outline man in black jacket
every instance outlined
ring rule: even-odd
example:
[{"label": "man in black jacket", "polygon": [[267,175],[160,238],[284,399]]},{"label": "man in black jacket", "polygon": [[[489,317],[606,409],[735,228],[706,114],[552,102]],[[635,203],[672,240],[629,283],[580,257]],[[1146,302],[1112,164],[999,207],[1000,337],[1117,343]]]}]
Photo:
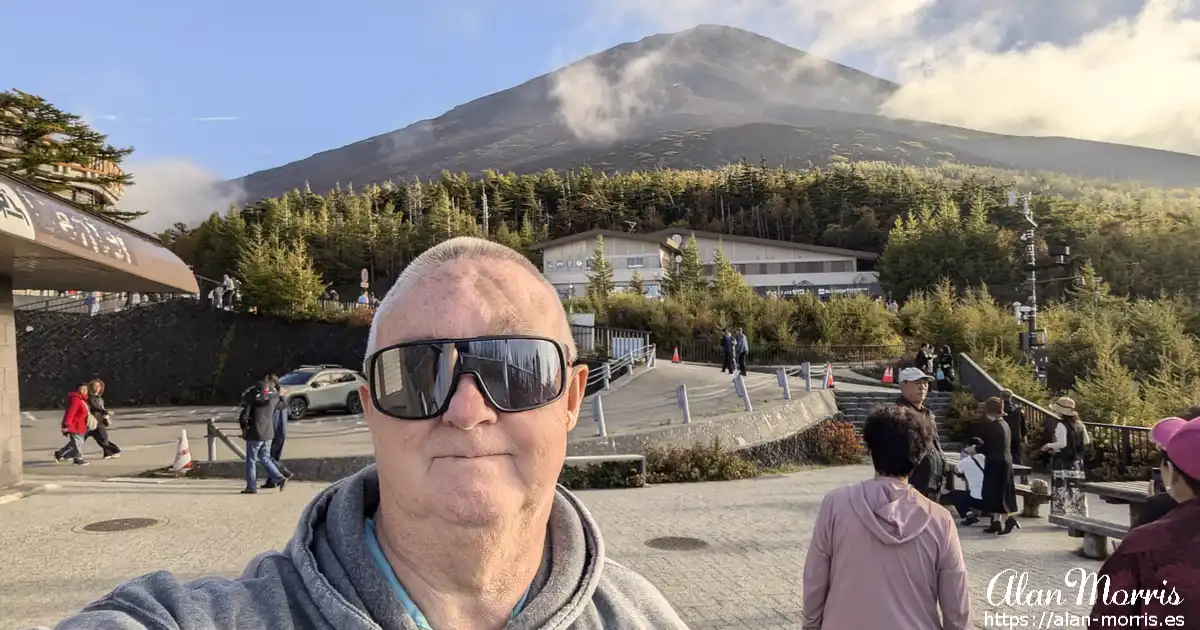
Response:
[{"label": "man in black jacket", "polygon": [[901,396],[894,404],[911,408],[932,427],[933,442],[926,456],[922,459],[909,477],[909,485],[934,502],[939,502],[946,471],[946,463],[941,446],[934,414],[924,404],[930,383],[935,379],[917,368],[906,368],[901,371],[898,379],[901,390]]},{"label": "man in black jacket", "polygon": [[245,475],[247,485],[242,494],[258,494],[257,479],[257,463],[261,463],[267,472],[269,485],[282,491],[288,478],[281,474],[270,455],[270,445],[274,435],[274,413],[280,396],[265,379],[243,393],[242,408],[239,419],[246,444]]}]

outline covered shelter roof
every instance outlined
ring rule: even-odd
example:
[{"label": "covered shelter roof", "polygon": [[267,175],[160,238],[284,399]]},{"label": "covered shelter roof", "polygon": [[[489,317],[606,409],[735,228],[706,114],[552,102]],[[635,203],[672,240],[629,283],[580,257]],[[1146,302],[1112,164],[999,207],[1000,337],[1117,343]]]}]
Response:
[{"label": "covered shelter roof", "polygon": [[0,276],[12,277],[12,289],[33,289],[163,293],[199,293],[199,287],[193,272],[181,259],[151,236],[118,222],[91,213],[29,183],[5,173],[0,173]]}]

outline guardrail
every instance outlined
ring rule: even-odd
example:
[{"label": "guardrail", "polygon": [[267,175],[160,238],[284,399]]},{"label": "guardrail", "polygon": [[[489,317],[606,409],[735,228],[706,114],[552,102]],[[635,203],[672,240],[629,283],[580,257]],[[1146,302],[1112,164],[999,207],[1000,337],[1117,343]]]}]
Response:
[{"label": "guardrail", "polygon": [[[782,399],[789,400],[793,399],[790,378],[799,377],[804,379],[805,391],[813,390],[813,378],[819,378],[820,387],[828,388],[827,376],[832,373],[832,366],[827,364],[814,367],[807,364],[797,367],[778,367],[775,372],[775,379],[765,378],[749,382],[740,374],[732,376],[730,385],[715,383],[689,389],[686,384],[681,383],[673,389],[648,396],[637,406],[622,408],[623,413],[643,413],[668,409],[678,409],[682,422],[689,425],[692,421],[692,405],[728,398],[732,394],[741,401],[745,412],[753,412],[753,397],[764,390],[779,387]],[[597,425],[597,437],[603,438],[608,437],[603,398],[603,390],[590,398],[592,419]],[[648,349],[647,356],[653,356],[652,351]],[[662,424],[670,424],[670,418]]]},{"label": "guardrail", "polygon": [[650,346],[650,333],[646,331],[612,328],[601,326],[591,326],[572,324],[570,328],[580,356],[599,355],[606,359],[623,357],[632,352],[641,352],[645,347]]},{"label": "guardrail", "polygon": [[[1084,465],[1089,473],[1103,477],[1107,480],[1150,480],[1152,470],[1159,465],[1160,454],[1158,448],[1150,438],[1150,428],[1144,427],[1109,424],[1083,421],[1092,441]],[[1000,394],[1005,388],[991,377],[987,372],[965,353],[960,353],[958,357],[960,382],[976,399],[981,401]],[[1047,421],[1058,421],[1062,419],[1052,412],[1022,397],[1015,395],[1011,399],[1024,413],[1031,435],[1042,436]]]},{"label": "guardrail", "polygon": [[[893,363],[916,349],[906,344],[880,345],[767,344],[756,345],[752,343],[746,364],[758,366],[798,365],[806,362],[815,364],[830,363],[861,367]],[[669,347],[663,346],[664,358],[670,358],[677,346],[683,361],[720,365],[724,355],[720,342],[685,341],[676,346]]]}]

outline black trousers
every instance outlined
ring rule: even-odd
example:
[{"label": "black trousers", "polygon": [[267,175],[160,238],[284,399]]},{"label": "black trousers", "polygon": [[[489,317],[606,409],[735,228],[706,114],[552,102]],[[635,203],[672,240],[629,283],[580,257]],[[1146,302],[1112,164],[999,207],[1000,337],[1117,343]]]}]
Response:
[{"label": "black trousers", "polygon": [[722,373],[727,372],[733,375],[734,371],[734,364],[733,357],[731,352],[723,352],[722,366],[721,369]]},{"label": "black trousers", "polygon": [[748,352],[739,352],[737,359],[738,365],[738,369],[743,376],[747,375],[747,367],[746,363],[748,355]]},{"label": "black trousers", "polygon": [[96,428],[90,431],[85,435],[84,440],[90,437],[102,448],[103,454],[106,457],[119,454],[122,450],[109,439],[107,428],[99,424]]}]

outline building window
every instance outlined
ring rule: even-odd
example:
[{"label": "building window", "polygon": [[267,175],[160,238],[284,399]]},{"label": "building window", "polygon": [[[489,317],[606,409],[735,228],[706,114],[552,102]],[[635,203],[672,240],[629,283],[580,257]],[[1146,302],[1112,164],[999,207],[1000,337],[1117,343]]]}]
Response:
[{"label": "building window", "polygon": [[832,261],[831,266],[831,272],[843,273],[855,271],[853,261],[842,260],[840,261]]},{"label": "building window", "polygon": [[627,258],[627,269],[639,269],[644,267],[644,261],[642,257],[636,257],[632,258]]},{"label": "building window", "polygon": [[768,275],[768,264],[764,263],[759,263],[757,266],[757,275]]},{"label": "building window", "polygon": [[714,265],[708,264],[702,266],[702,275],[707,276],[712,276],[714,273]]}]

